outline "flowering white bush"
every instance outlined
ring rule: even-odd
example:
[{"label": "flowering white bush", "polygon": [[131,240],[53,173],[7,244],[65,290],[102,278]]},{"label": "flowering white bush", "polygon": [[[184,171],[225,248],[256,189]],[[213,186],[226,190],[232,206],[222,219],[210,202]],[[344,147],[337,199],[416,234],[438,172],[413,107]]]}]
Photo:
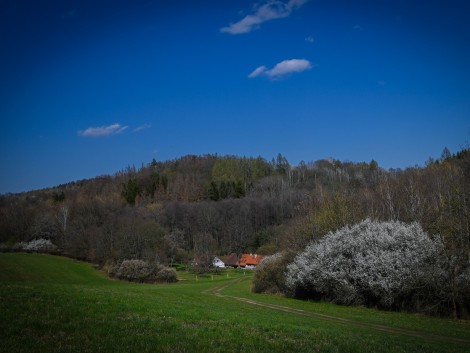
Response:
[{"label": "flowering white bush", "polygon": [[40,252],[49,252],[57,250],[57,246],[53,244],[50,240],[40,238],[42,239],[36,239],[24,244],[23,246],[23,250],[29,251]]},{"label": "flowering white bush", "polygon": [[158,264],[150,264],[145,261],[137,259],[130,260],[123,260],[114,275],[120,279],[136,282],[148,282],[152,283],[157,282],[177,282],[177,276],[176,271],[172,268],[168,268]]},{"label": "flowering white bush", "polygon": [[295,295],[324,299],[343,304],[372,305],[389,308],[401,306],[403,301],[409,300],[415,293],[416,288],[426,286],[430,282],[444,276],[436,261],[442,249],[441,243],[428,237],[419,224],[413,223],[408,225],[397,221],[385,222],[378,222],[368,219],[351,227],[347,226],[335,232],[328,233],[324,238],[307,246],[305,250],[296,257],[293,263],[288,265],[287,284]]},{"label": "flowering white bush", "polygon": [[162,265],[158,265],[157,268],[157,272],[155,275],[155,282],[156,282],[163,283],[161,282],[172,283],[177,282],[177,273],[175,269],[170,267],[166,267]]},{"label": "flowering white bush", "polygon": [[120,265],[116,273],[116,277],[130,281],[144,282],[146,279],[152,275],[153,269],[148,263],[142,260],[135,259],[131,260],[124,260]]},{"label": "flowering white bush", "polygon": [[41,238],[40,239],[36,239],[29,242],[21,242],[15,243],[11,245],[7,244],[0,244],[0,251],[14,251],[14,252],[18,251],[39,252],[53,252],[57,251],[57,246],[53,244],[50,240]]}]

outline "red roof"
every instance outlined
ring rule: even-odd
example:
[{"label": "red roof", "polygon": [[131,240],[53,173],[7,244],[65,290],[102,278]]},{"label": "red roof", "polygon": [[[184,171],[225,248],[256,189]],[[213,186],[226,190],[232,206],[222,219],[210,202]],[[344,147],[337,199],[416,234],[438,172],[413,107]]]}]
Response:
[{"label": "red roof", "polygon": [[257,266],[260,262],[265,256],[261,255],[253,254],[242,254],[239,261],[239,265],[240,267],[251,266]]}]

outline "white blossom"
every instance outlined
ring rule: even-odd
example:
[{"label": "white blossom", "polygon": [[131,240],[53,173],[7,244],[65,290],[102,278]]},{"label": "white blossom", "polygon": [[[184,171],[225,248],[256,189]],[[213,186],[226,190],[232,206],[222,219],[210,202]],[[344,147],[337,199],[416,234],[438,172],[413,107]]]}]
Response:
[{"label": "white blossom", "polygon": [[429,278],[429,274],[437,271],[436,259],[441,249],[440,243],[428,237],[419,224],[413,223],[408,225],[397,221],[387,222],[378,222],[368,219],[351,227],[347,226],[335,232],[331,232],[319,241],[309,244],[304,251],[295,258],[294,262],[288,265],[287,284],[293,291],[299,288],[316,293],[325,299],[344,304],[367,304],[371,302],[384,307],[391,307],[397,297],[412,290],[418,283],[422,283],[424,278]]},{"label": "white blossom", "polygon": [[36,252],[49,252],[57,250],[57,246],[53,244],[50,240],[39,238],[41,239],[36,239],[31,241],[27,243],[19,243],[22,250]]}]

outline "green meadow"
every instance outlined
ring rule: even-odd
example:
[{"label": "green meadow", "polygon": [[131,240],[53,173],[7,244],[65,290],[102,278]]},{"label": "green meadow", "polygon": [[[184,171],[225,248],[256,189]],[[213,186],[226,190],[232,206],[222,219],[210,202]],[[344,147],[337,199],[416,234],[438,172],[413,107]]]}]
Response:
[{"label": "green meadow", "polygon": [[346,307],[323,303],[301,301],[274,296],[254,294],[250,292],[252,273],[235,270],[226,270],[217,275],[197,276],[183,272],[179,273],[180,281],[175,284],[154,285],[129,283],[112,280],[89,264],[61,257],[34,254],[2,253],[0,257],[0,352],[279,352],[468,352],[470,348],[470,322],[456,321],[413,314],[386,312],[360,307]]}]

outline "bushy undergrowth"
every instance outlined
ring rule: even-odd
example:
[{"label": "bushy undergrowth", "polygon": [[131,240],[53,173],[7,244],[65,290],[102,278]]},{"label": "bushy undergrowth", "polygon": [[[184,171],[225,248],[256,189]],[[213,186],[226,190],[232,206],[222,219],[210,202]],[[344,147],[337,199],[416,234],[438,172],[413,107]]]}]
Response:
[{"label": "bushy undergrowth", "polygon": [[308,245],[302,253],[298,254],[293,262],[287,266],[286,283],[291,295],[296,297],[330,301],[341,304],[374,306],[385,309],[442,312],[459,291],[449,286],[449,281],[453,286],[465,284],[465,280],[456,281],[451,279],[451,267],[445,257],[445,250],[440,240],[430,238],[417,223],[407,224],[399,222],[377,222],[368,219],[351,227],[347,226],[335,232],[331,232],[321,239]]},{"label": "bushy undergrowth", "polygon": [[177,272],[172,268],[168,268],[159,264],[154,264],[141,260],[133,259],[131,260],[124,260],[119,265],[114,267],[109,270],[109,273],[112,277],[133,282],[148,283],[172,283],[177,281]]},{"label": "bushy undergrowth", "polygon": [[279,253],[265,257],[257,267],[255,271],[252,288],[252,291],[256,293],[283,294],[287,292],[286,281],[286,267],[292,260],[292,256],[287,253]]},{"label": "bushy undergrowth", "polygon": [[466,257],[448,249],[444,240],[439,236],[429,237],[418,223],[406,224],[398,221],[380,222],[368,219],[358,224],[342,228],[310,243],[303,251],[296,255],[291,252],[286,252],[268,257],[256,268],[252,287],[252,291],[258,293],[275,293],[305,299],[324,300],[345,305],[364,305],[390,310],[421,312],[436,315],[452,316],[454,318],[468,318],[470,311],[470,265]]},{"label": "bushy undergrowth", "polygon": [[23,251],[30,252],[49,253],[53,253],[57,251],[57,246],[48,239],[38,238],[40,239],[35,239],[28,242],[21,242],[9,245],[10,244],[0,244],[0,251],[9,252]]}]

